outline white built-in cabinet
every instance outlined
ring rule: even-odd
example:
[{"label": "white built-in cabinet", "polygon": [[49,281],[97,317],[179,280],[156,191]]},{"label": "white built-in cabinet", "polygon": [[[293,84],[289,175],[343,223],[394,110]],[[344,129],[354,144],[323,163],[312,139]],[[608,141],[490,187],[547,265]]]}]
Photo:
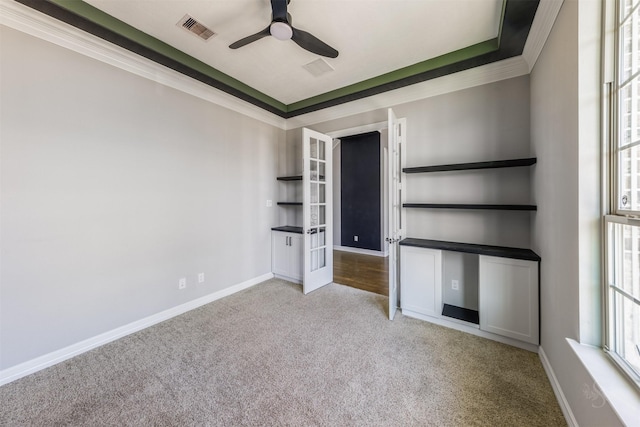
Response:
[{"label": "white built-in cabinet", "polygon": [[[471,329],[475,328],[484,332],[483,336],[490,338],[503,337],[538,346],[539,340],[539,302],[538,261],[481,255],[477,255],[479,266],[479,274],[477,286],[479,297],[479,306],[477,312],[449,306],[453,310],[453,314],[447,312],[447,305],[442,302],[442,268],[443,250],[425,247],[401,246],[401,307],[403,315],[443,324],[464,324]],[[479,320],[472,320],[474,313]]]},{"label": "white built-in cabinet", "polygon": [[272,231],[272,272],[277,276],[294,282],[301,283],[303,279],[303,236],[299,233],[276,231]]},{"label": "white built-in cabinet", "polygon": [[539,344],[539,309],[538,262],[534,261],[479,255],[479,311],[480,329],[489,332],[534,344]]},{"label": "white built-in cabinet", "polygon": [[[400,241],[400,305],[403,314],[459,329],[535,351],[539,343],[539,256],[529,249],[407,237]],[[417,174],[445,173],[445,178],[457,172],[487,174],[492,170],[530,167],[536,164],[537,158],[518,158],[514,159],[411,167],[401,169],[408,178]],[[435,210],[443,211],[471,210],[479,213],[493,211],[536,212],[537,206],[528,204],[494,203],[433,203],[416,200],[410,203],[403,203],[402,207],[427,212]],[[406,186],[411,186],[411,179],[405,179]]]}]

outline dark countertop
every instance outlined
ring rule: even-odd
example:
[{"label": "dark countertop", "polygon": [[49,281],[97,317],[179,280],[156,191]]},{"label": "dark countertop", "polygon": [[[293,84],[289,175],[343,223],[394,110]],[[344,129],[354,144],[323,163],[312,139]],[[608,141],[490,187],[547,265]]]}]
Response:
[{"label": "dark countertop", "polygon": [[464,243],[413,238],[405,238],[398,243],[402,246],[410,246],[444,250],[477,254],[491,256],[526,260],[537,261],[541,260],[539,255],[529,249],[506,247]]},{"label": "dark countertop", "polygon": [[294,233],[303,234],[302,227],[290,226],[279,226],[277,227],[272,227],[271,230],[276,231]]}]

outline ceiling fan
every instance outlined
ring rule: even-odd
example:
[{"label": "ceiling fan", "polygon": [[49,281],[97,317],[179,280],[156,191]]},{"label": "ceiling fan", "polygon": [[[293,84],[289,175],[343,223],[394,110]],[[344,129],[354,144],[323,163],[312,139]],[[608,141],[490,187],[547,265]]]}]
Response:
[{"label": "ceiling fan", "polygon": [[259,32],[237,41],[229,46],[232,49],[236,49],[270,35],[279,40],[292,40],[302,48],[319,55],[334,58],[338,57],[338,51],[320,40],[311,34],[293,27],[291,16],[287,11],[287,6],[290,0],[271,0],[272,10],[272,21],[270,26]]}]

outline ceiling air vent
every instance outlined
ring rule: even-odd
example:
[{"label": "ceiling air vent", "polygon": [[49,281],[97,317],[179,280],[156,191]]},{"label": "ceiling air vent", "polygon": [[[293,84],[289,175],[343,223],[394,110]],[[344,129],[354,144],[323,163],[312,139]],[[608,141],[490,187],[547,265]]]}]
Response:
[{"label": "ceiling air vent", "polygon": [[303,66],[305,69],[315,77],[318,77],[329,72],[334,71],[334,68],[324,60],[320,58],[316,60]]},{"label": "ceiling air vent", "polygon": [[187,13],[176,25],[181,27],[197,36],[206,41],[217,34],[214,31],[208,28],[189,15]]}]

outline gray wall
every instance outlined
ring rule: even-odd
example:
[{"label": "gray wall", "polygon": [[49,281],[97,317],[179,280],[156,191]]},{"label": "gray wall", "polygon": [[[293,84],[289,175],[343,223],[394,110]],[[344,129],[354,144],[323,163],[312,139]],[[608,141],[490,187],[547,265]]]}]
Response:
[{"label": "gray wall", "polygon": [[[529,157],[529,86],[528,75],[496,83],[473,88],[394,108],[397,117],[407,117],[407,167],[417,166]],[[480,171],[463,171],[407,175],[407,202],[455,203],[530,203],[530,168],[512,168]],[[408,236],[414,237],[529,248],[531,213],[525,212],[407,209]]]},{"label": "gray wall", "polygon": [[566,0],[531,75],[531,129],[533,154],[539,159],[534,178],[534,198],[539,207],[533,223],[532,247],[541,257],[541,346],[549,360],[579,426],[613,426],[621,424],[609,405],[594,405],[584,390],[594,387],[594,383],[567,343],[565,338],[571,338],[591,344],[599,344],[599,276],[600,254],[599,219],[599,124],[598,105],[600,101],[598,81],[599,59],[599,14],[600,2],[582,2]]},{"label": "gray wall", "polygon": [[[270,272],[270,227],[277,223],[277,207],[266,208],[266,199],[277,199],[278,148],[285,135],[284,131],[11,29],[0,27],[2,44],[1,81],[1,130],[0,245],[2,268],[0,278],[0,369],[5,369],[183,303]],[[178,278],[188,278],[187,290],[177,290]],[[196,275],[204,271],[206,282],[196,286]]]},{"label": "gray wall", "polygon": [[[473,310],[478,310],[479,298],[479,256],[476,254],[468,254],[466,253],[443,251],[443,262],[442,281],[443,285],[442,302],[448,304]],[[458,280],[458,289],[454,290],[452,287],[452,280]]]}]

